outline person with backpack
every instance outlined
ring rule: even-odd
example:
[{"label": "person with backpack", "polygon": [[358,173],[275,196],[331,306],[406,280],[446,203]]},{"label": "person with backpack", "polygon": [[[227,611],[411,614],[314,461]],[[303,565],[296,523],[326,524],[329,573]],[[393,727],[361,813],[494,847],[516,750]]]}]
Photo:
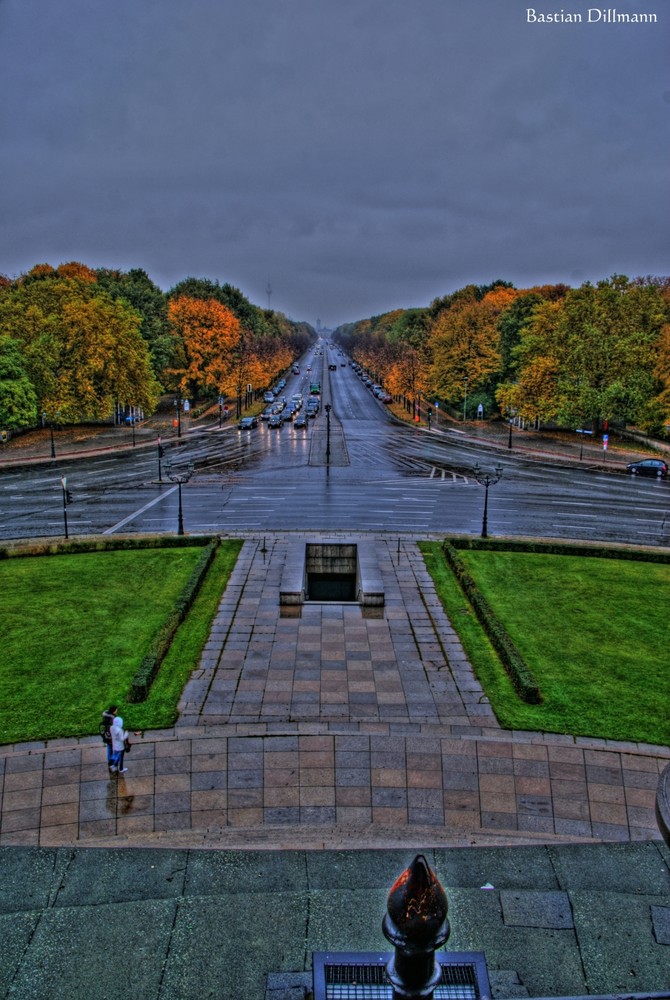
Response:
[{"label": "person with backpack", "polygon": [[110,705],[110,707],[102,713],[102,720],[100,724],[100,731],[103,742],[106,746],[107,750],[107,759],[108,767],[112,770],[113,760],[113,751],[111,733],[111,728],[118,711],[118,706],[114,705]]},{"label": "person with backpack", "polygon": [[123,729],[123,720],[120,716],[116,715],[110,729],[112,744],[113,756],[110,771],[112,773],[125,774],[128,769],[124,767],[124,752],[126,748],[126,742],[130,734]]}]

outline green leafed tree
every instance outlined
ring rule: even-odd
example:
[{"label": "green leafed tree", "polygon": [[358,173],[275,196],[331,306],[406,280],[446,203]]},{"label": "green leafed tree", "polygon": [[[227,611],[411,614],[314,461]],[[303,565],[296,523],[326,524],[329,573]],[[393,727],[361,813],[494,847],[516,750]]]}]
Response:
[{"label": "green leafed tree", "polygon": [[37,418],[37,398],[31,382],[26,372],[24,361],[19,345],[9,337],[0,337],[0,430],[15,430],[36,424]]}]

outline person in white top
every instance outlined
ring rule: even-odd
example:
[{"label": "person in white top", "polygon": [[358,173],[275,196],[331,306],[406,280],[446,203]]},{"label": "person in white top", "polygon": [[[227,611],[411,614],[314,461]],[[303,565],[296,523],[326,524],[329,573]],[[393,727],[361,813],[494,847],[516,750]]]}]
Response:
[{"label": "person in white top", "polygon": [[114,719],[110,729],[112,741],[113,761],[110,771],[113,773],[123,774],[127,772],[127,768],[124,767],[124,759],[125,741],[128,737],[128,732],[123,729],[123,719],[117,715]]}]

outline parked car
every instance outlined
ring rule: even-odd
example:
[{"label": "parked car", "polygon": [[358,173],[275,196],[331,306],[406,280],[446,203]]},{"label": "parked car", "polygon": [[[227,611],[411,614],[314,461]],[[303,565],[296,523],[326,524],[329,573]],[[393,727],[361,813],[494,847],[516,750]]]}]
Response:
[{"label": "parked car", "polygon": [[280,413],[275,413],[269,418],[268,425],[269,428],[276,428],[280,429],[283,425],[284,421],[283,415]]},{"label": "parked car", "polygon": [[240,430],[249,430],[258,427],[258,419],[254,416],[248,416],[242,418],[238,426]]},{"label": "parked car", "polygon": [[661,478],[667,478],[669,467],[665,461],[658,459],[646,459],[637,462],[631,463],[627,466],[627,471],[634,475],[651,476]]},{"label": "parked car", "polygon": [[270,391],[265,392],[265,393],[263,398],[265,403],[271,403],[273,402],[275,398],[275,394]]}]

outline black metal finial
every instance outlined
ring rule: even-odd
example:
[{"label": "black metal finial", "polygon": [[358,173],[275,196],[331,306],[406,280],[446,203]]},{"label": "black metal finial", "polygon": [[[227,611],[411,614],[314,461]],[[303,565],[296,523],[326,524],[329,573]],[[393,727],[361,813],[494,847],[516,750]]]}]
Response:
[{"label": "black metal finial", "polygon": [[448,904],[446,894],[423,855],[419,854],[395,882],[390,891],[382,927],[385,937],[395,946],[395,952],[387,966],[387,975],[393,987],[393,1000],[430,1000],[441,976],[440,967],[435,958],[435,951],[445,943],[451,933],[447,918]]}]

